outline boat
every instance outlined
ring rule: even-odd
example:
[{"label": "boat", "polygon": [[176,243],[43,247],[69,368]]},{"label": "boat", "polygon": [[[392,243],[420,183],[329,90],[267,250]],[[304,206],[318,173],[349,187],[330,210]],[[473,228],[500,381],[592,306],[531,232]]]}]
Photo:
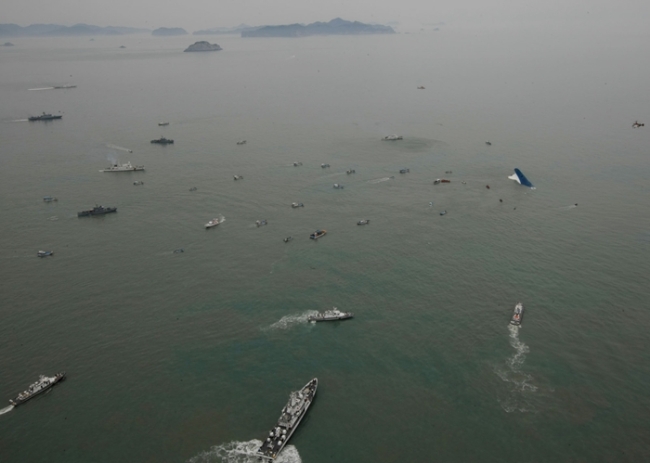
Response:
[{"label": "boat", "polygon": [[325,230],[316,230],[315,232],[310,235],[310,239],[316,240],[326,235],[327,231]]},{"label": "boat", "polygon": [[298,167],[298,166],[302,166],[304,164],[301,162],[293,162],[293,166]]},{"label": "boat", "polygon": [[351,174],[356,174],[356,170],[352,169],[350,169],[346,171],[346,174],[350,175]]},{"label": "boat", "polygon": [[134,166],[129,162],[120,165],[116,164],[111,166],[104,169],[100,170],[100,172],[124,172],[141,171],[145,171],[144,166]]},{"label": "boat", "polygon": [[60,86],[55,86],[52,88],[57,89],[70,89],[75,88],[78,86],[76,85],[64,85]]},{"label": "boat", "polygon": [[285,238],[282,240],[286,243],[287,243],[293,240],[293,238],[294,237],[290,236]]},{"label": "boat", "polygon": [[55,202],[59,200],[55,197],[49,196],[45,196],[44,198],[43,196],[43,201],[47,203],[51,202]]},{"label": "boat", "polygon": [[418,86],[417,89],[425,89],[425,87],[423,86]]},{"label": "boat", "polygon": [[46,251],[40,250],[37,252],[37,256],[40,257],[44,257],[51,256],[53,255],[53,251]]},{"label": "boat", "polygon": [[400,169],[399,173],[402,174],[409,173],[410,171],[410,169],[406,168],[402,169]]},{"label": "boat", "polygon": [[66,372],[61,372],[52,377],[47,377],[43,375],[39,376],[39,380],[30,385],[26,390],[22,392],[15,398],[9,401],[13,406],[17,406],[52,388],[56,384],[64,380],[66,376]]},{"label": "boat", "polygon": [[634,128],[644,127],[645,125],[645,123],[639,123],[638,121],[634,121],[636,122],[631,126]]},{"label": "boat", "polygon": [[297,391],[291,392],[288,402],[282,410],[281,415],[276,424],[258,450],[256,455],[261,458],[272,461],[276,459],[297,428],[313,401],[318,387],[318,379],[314,378],[307,383],[301,390]]},{"label": "boat", "polygon": [[522,304],[520,301],[515,307],[512,318],[510,322],[510,324],[518,326],[521,325],[523,317],[523,313],[524,309]]},{"label": "boat", "polygon": [[440,214],[441,216],[446,215],[447,211],[445,210],[441,211]]},{"label": "boat", "polygon": [[241,175],[234,175],[234,179],[235,181],[240,180],[242,180],[244,177]]},{"label": "boat", "polygon": [[487,141],[484,143],[488,146],[492,146],[492,143],[488,141]]},{"label": "boat", "polygon": [[330,164],[327,164],[323,163],[322,165],[321,163],[321,168],[329,168],[330,166]]},{"label": "boat", "polygon": [[212,219],[205,224],[205,228],[207,229],[212,228],[217,226],[225,221],[225,217],[221,216],[222,217]]},{"label": "boat", "polygon": [[160,122],[159,121],[158,126],[169,126],[170,123],[168,122]]},{"label": "boat", "polygon": [[343,185],[336,183],[333,186],[334,189],[343,189],[344,187]]},{"label": "boat", "polygon": [[182,253],[184,253],[184,249],[183,248],[180,248],[173,250],[173,253],[177,254]]},{"label": "boat", "polygon": [[134,180],[133,185],[139,186],[140,185],[144,185],[144,182],[142,181],[135,181]]},{"label": "boat", "polygon": [[292,208],[304,207],[304,204],[302,203],[293,202],[291,205]]},{"label": "boat", "polygon": [[514,170],[514,174],[508,177],[509,179],[513,180],[522,185],[528,187],[532,189],[535,189],[534,185],[530,182],[530,180],[524,175],[520,169],[516,168]]},{"label": "boat", "polygon": [[331,310],[327,310],[314,315],[308,316],[308,321],[312,321],[316,322],[323,321],[332,321],[343,320],[348,319],[353,317],[353,313],[349,312],[343,312],[339,311],[335,306]]},{"label": "boat", "polygon": [[104,215],[109,213],[113,213],[117,211],[117,208],[105,207],[100,205],[96,205],[96,206],[89,210],[85,210],[78,213],[78,217],[91,216],[100,215]]},{"label": "boat", "polygon": [[44,111],[41,116],[33,116],[28,118],[29,121],[48,121],[53,120],[62,119],[62,115],[58,115],[46,114]]},{"label": "boat", "polygon": [[257,220],[256,222],[256,226],[258,227],[263,226],[268,224],[268,221],[265,219],[261,220]]},{"label": "boat", "polygon": [[454,172],[450,170],[449,170],[444,172],[447,174],[451,174]]},{"label": "boat", "polygon": [[370,220],[368,219],[362,219],[364,220],[359,220],[357,223],[357,225],[365,225],[369,224]]},{"label": "boat", "polygon": [[189,190],[190,192],[197,191],[197,187],[191,187]]},{"label": "boat", "polygon": [[246,144],[246,140],[239,140],[241,141],[237,141],[236,144],[238,145],[242,145]]},{"label": "boat", "polygon": [[161,137],[160,139],[151,140],[151,143],[158,144],[166,145],[167,144],[173,144],[175,140],[171,139],[166,139],[165,137]]},{"label": "boat", "polygon": [[387,141],[392,141],[403,140],[403,137],[404,136],[392,134],[394,135],[385,136],[382,140]]},{"label": "boat", "polygon": [[442,183],[450,183],[451,181],[447,179],[442,178],[444,179],[437,178],[439,179],[434,180],[433,184],[436,185]]}]

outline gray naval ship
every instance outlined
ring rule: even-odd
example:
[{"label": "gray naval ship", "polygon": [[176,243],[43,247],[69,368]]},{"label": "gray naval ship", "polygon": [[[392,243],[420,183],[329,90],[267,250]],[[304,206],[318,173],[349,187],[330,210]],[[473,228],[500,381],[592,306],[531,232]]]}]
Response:
[{"label": "gray naval ship", "polygon": [[318,379],[314,378],[305,385],[301,390],[292,392],[286,406],[282,409],[282,413],[275,427],[269,433],[269,435],[257,451],[257,456],[261,459],[265,459],[270,461],[275,460],[286,444],[305,415],[315,396],[318,385]]},{"label": "gray naval ship", "polygon": [[335,306],[330,310],[326,310],[315,315],[310,315],[307,320],[311,322],[328,321],[332,321],[348,319],[353,317],[353,313],[349,312],[343,312],[339,311]]},{"label": "gray naval ship", "polygon": [[66,376],[66,372],[61,372],[52,377],[47,377],[43,375],[40,376],[39,380],[29,386],[26,390],[22,392],[15,398],[9,401],[13,406],[17,406],[48,390],[58,383],[64,380]]}]

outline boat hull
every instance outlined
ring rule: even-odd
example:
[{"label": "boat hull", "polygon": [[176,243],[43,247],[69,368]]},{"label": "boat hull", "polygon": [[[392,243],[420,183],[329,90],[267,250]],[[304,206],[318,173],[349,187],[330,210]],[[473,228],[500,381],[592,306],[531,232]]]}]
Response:
[{"label": "boat hull", "polygon": [[520,303],[515,306],[513,315],[511,319],[510,324],[515,326],[519,326],[522,324],[523,318],[524,309],[523,305]]},{"label": "boat hull", "polygon": [[21,399],[17,397],[9,401],[12,406],[16,407],[51,389],[60,382],[64,381],[66,377],[66,373],[64,372],[56,375],[54,381],[47,386],[36,392],[28,396]]},{"label": "boat hull", "polygon": [[344,315],[333,317],[326,317],[312,316],[308,317],[308,321],[320,322],[329,321],[335,321],[348,319],[353,318],[353,313],[349,313]]},{"label": "boat hull", "polygon": [[264,459],[271,461],[275,460],[279,455],[295,431],[306,414],[314,399],[318,388],[318,379],[314,378],[305,385],[299,392],[312,395],[304,407],[300,412],[300,415],[292,425],[288,428],[282,425],[280,420],[273,429],[275,430],[279,428],[283,431],[286,431],[286,438],[283,439],[277,442],[273,441],[269,442],[268,440],[263,442],[262,446],[258,449],[257,456]]}]

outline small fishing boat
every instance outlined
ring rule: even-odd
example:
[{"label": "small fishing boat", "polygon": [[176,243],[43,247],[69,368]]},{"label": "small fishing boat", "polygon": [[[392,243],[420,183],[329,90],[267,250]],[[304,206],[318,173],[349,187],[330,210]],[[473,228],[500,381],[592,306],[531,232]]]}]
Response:
[{"label": "small fishing boat", "polygon": [[256,222],[256,226],[258,227],[263,226],[268,224],[268,221],[265,219],[261,220],[257,220]]},{"label": "small fishing boat", "polygon": [[321,163],[321,168],[329,168],[330,166],[330,164],[324,164],[326,163],[322,164]]},{"label": "small fishing boat", "polygon": [[290,236],[285,238],[282,240],[286,243],[287,243],[293,240],[293,238],[294,237]]},{"label": "small fishing boat", "polygon": [[327,231],[325,230],[316,230],[315,232],[310,235],[310,239],[317,240],[327,234]]},{"label": "small fishing boat", "polygon": [[352,169],[350,169],[346,171],[346,174],[350,175],[351,174],[356,174],[356,170]]},{"label": "small fishing boat", "polygon": [[39,250],[37,254],[38,257],[44,257],[51,256],[53,255],[53,251],[47,251]]},{"label": "small fishing boat", "polygon": [[357,223],[357,225],[365,225],[369,224],[370,220],[368,219],[362,219],[364,220],[359,220]]},{"label": "small fishing boat", "polygon": [[336,183],[333,186],[334,189],[343,189],[344,187],[343,185]]},{"label": "small fishing boat", "polygon": [[167,126],[171,123],[167,122],[160,122],[159,121],[158,126]]},{"label": "small fishing boat", "polygon": [[440,214],[441,216],[446,215],[447,211],[445,210],[441,211]]},{"label": "small fishing boat", "polygon": [[225,217],[221,216],[222,217],[212,219],[205,224],[205,228],[207,229],[212,228],[217,226],[225,221]]},{"label": "small fishing boat", "polygon": [[291,205],[292,208],[295,208],[304,207],[304,204],[302,203],[293,202]]},{"label": "small fishing boat", "polygon": [[239,140],[241,141],[237,141],[236,144],[238,145],[242,145],[246,144],[246,140]]},{"label": "small fishing boat", "polygon": [[293,166],[298,167],[298,166],[302,166],[304,164],[301,162],[293,162]]},{"label": "small fishing boat", "polygon": [[399,173],[402,174],[409,173],[410,171],[410,169],[406,168],[402,169],[400,169]]},{"label": "small fishing boat", "polygon": [[443,183],[450,183],[451,181],[447,179],[439,179],[441,178],[434,180],[433,184],[436,185]]},{"label": "small fishing boat", "polygon": [[240,180],[242,180],[244,177],[241,175],[234,175],[234,179],[235,181]]},{"label": "small fishing boat", "polygon": [[49,196],[45,196],[43,199],[43,201],[47,203],[51,202],[55,202],[59,200],[55,197]]},{"label": "small fishing boat", "polygon": [[392,134],[394,135],[385,136],[382,140],[387,141],[392,141],[403,140],[403,137],[404,136]]}]

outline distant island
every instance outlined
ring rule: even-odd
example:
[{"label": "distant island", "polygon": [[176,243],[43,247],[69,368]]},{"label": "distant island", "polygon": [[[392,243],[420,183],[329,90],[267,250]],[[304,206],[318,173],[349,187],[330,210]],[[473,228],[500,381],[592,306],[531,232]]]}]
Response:
[{"label": "distant island", "polygon": [[198,41],[188,47],[184,52],[200,52],[215,51],[219,51],[223,49],[217,44],[211,44],[206,41]]},{"label": "distant island", "polygon": [[170,28],[162,27],[152,31],[152,35],[155,36],[174,36],[187,35],[187,31],[185,29],[181,28]]},{"label": "distant island", "polygon": [[193,35],[216,35],[235,34],[239,34],[244,31],[254,29],[256,28],[245,24],[240,24],[239,26],[231,27],[217,27],[208,29],[200,30],[193,32]]},{"label": "distant island", "polygon": [[71,26],[66,26],[51,24],[35,24],[23,27],[16,24],[0,24],[0,37],[27,37],[50,36],[113,36],[149,32],[149,29],[144,29],[128,27],[112,27],[114,26],[103,27],[85,24],[78,24]]},{"label": "distant island", "polygon": [[366,24],[356,21],[353,22],[344,20],[340,18],[336,18],[326,23],[322,22],[316,22],[306,25],[296,24],[273,26],[263,26],[255,29],[245,30],[241,32],[241,37],[298,37],[318,35],[355,35],[378,34],[394,34],[395,32],[390,26]]}]

